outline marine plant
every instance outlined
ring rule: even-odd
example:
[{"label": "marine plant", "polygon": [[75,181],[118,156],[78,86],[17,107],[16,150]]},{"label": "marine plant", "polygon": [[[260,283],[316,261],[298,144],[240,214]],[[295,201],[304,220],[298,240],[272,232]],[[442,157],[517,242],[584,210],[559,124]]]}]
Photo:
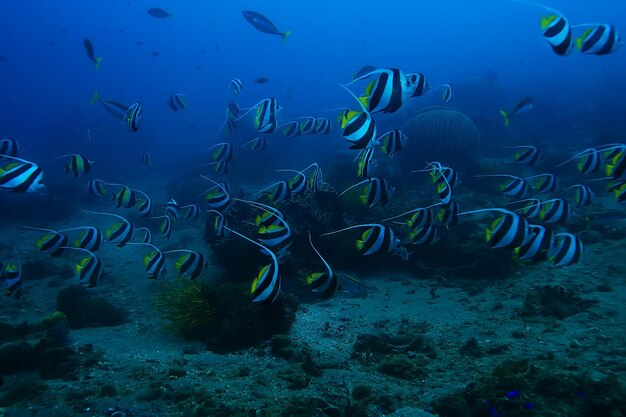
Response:
[{"label": "marine plant", "polygon": [[165,327],[173,332],[182,334],[186,337],[190,337],[192,334],[205,329],[212,324],[215,314],[215,308],[212,306],[204,295],[201,282],[182,278],[167,281],[163,285],[162,290],[156,297],[156,306],[161,318],[169,322]]}]

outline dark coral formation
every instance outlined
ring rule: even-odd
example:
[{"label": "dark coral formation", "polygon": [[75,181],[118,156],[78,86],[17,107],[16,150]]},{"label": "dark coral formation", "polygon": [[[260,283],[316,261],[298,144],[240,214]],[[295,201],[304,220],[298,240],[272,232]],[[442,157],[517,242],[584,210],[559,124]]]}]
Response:
[{"label": "dark coral formation", "polygon": [[572,290],[562,286],[547,285],[545,286],[537,287],[527,293],[521,314],[523,316],[546,316],[561,319],[577,314],[586,310],[597,303],[597,301],[584,299],[580,298],[575,290]]},{"label": "dark coral formation", "polygon": [[64,313],[67,317],[70,328],[77,329],[87,327],[103,327],[121,325],[127,321],[127,313],[109,303],[106,299],[93,295],[85,288],[79,285],[72,285],[60,291],[57,296],[57,310]]},{"label": "dark coral formation", "polygon": [[[294,322],[298,303],[295,297],[284,293],[273,304],[256,304],[251,302],[248,292],[244,286],[237,284],[227,283],[219,285],[202,285],[200,291],[195,296],[203,298],[210,314],[206,314],[201,318],[193,318],[189,320],[181,320],[179,316],[189,306],[187,297],[166,296],[174,303],[179,299],[180,306],[170,304],[161,310],[162,317],[172,323],[177,323],[176,330],[189,340],[197,340],[205,343],[209,350],[221,353],[252,347],[271,338],[273,334],[286,333]],[[178,291],[187,291],[185,287],[198,285],[192,282],[179,287]],[[163,291],[172,291],[172,288],[165,287]]]},{"label": "dark coral formation", "polygon": [[421,109],[408,121],[402,126],[402,132],[408,136],[406,147],[400,154],[400,161],[404,170],[421,169],[415,166],[416,161],[440,161],[458,168],[471,169],[477,167],[480,134],[474,122],[466,115],[453,109],[442,107]]}]

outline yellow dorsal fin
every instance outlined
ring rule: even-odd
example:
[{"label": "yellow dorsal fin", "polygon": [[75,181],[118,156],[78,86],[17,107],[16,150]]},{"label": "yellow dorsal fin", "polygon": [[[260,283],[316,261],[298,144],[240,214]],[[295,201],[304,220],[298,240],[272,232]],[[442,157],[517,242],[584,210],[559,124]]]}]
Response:
[{"label": "yellow dorsal fin", "polygon": [[309,285],[316,281],[326,274],[325,272],[317,272],[309,274],[306,278],[306,281],[308,285]]},{"label": "yellow dorsal fin", "polygon": [[545,30],[548,25],[554,21],[557,17],[556,15],[549,15],[551,16],[546,16],[542,17],[540,24],[542,30]]}]

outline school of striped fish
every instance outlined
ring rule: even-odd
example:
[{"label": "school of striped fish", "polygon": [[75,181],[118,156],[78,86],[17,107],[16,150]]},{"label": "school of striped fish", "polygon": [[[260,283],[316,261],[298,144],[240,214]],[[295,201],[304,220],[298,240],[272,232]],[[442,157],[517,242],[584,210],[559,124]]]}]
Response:
[{"label": "school of striped fish", "polygon": [[[259,250],[267,259],[250,282],[250,300],[257,303],[273,303],[281,293],[281,263],[290,255],[293,237],[288,217],[280,211],[281,202],[329,189],[320,163],[314,161],[300,169],[275,169],[284,176],[282,180],[268,185],[246,199],[234,196],[227,178],[232,162],[240,151],[261,152],[271,151],[272,134],[293,138],[304,135],[329,135],[336,131],[354,153],[355,183],[335,197],[357,200],[370,209],[383,207],[395,196],[395,188],[388,179],[373,175],[376,154],[391,159],[405,147],[409,139],[398,127],[383,133],[377,131],[376,120],[398,111],[407,102],[428,94],[437,94],[443,103],[454,101],[453,88],[450,84],[431,87],[425,73],[367,66],[355,73],[351,80],[336,87],[347,97],[345,107],[336,109],[337,119],[312,115],[290,120],[281,119],[282,107],[275,97],[267,97],[243,110],[238,101],[245,101],[245,84],[235,75],[227,87],[230,96],[217,138],[206,150],[206,167],[212,174],[202,176],[209,188],[199,194],[204,202],[171,200],[155,205],[147,193],[132,186],[93,178],[85,182],[89,194],[110,204],[111,211],[83,211],[87,218],[108,220],[111,224],[104,231],[90,224],[61,230],[30,228],[42,234],[34,244],[46,256],[76,258],[75,271],[79,282],[90,288],[100,285],[106,265],[97,253],[104,243],[117,246],[136,245],[145,248],[143,263],[147,277],[157,280],[167,274],[167,266],[173,264],[178,275],[192,279],[200,278],[207,265],[207,257],[201,252],[184,248],[164,251],[154,242],[153,233],[158,233],[161,241],[170,239],[176,223],[205,220],[216,236],[223,239],[241,239]],[[586,179],[606,182],[609,193],[619,202],[626,201],[626,143],[611,143],[581,150],[555,167],[542,166],[542,150],[528,143],[510,147],[511,162],[527,166],[537,173],[523,177],[504,172],[474,176],[497,185],[504,198],[500,206],[463,211],[455,193],[462,183],[457,169],[444,161],[430,161],[412,172],[432,177],[432,203],[374,222],[362,223],[308,237],[311,251],[319,258],[319,271],[307,274],[305,282],[325,299],[336,295],[347,278],[333,270],[327,254],[320,252],[316,244],[329,236],[355,240],[356,251],[363,256],[390,253],[408,259],[414,249],[437,244],[441,235],[466,217],[485,224],[485,240],[492,249],[509,250],[514,257],[531,262],[548,262],[557,267],[573,265],[580,261],[584,251],[583,242],[578,236],[567,231],[568,220],[583,213],[593,202],[594,194]],[[615,26],[605,23],[572,25],[564,14],[535,3],[512,0],[523,5],[541,8],[549,14],[541,19],[541,35],[553,52],[560,56],[576,53],[601,56],[617,52],[622,43]],[[42,193],[46,187],[42,164],[22,158],[22,143],[13,138],[0,139],[0,190],[17,193]],[[103,99],[97,90],[90,104],[97,104],[114,117],[132,134],[140,129],[144,114],[142,102],[127,104]],[[15,256],[0,263],[0,275],[7,285],[7,294],[19,298],[23,289],[22,261],[16,250]],[[76,153],[59,156],[53,160],[64,160],[68,181],[81,180],[94,173],[94,162],[86,155]],[[243,11],[244,18],[260,32],[279,36],[284,43],[291,31],[281,31],[266,17],[256,12]],[[253,123],[257,133],[240,148],[229,141],[240,123]],[[578,183],[562,185],[550,169],[570,164],[581,175]],[[506,126],[534,106],[534,99],[526,96],[510,111],[501,111]],[[191,105],[186,94],[176,93],[166,99],[165,104],[173,112],[183,112]],[[244,205],[254,210],[255,218],[235,219],[231,211],[234,205]],[[96,57],[93,43],[85,38],[84,50],[97,69],[102,67],[102,57]],[[135,228],[132,217],[149,219],[154,227]],[[157,18],[169,18],[170,14],[160,9],[150,9],[148,13]],[[254,235],[243,233],[241,220],[254,226]],[[152,156],[146,151],[141,162],[148,168],[153,164]]]}]

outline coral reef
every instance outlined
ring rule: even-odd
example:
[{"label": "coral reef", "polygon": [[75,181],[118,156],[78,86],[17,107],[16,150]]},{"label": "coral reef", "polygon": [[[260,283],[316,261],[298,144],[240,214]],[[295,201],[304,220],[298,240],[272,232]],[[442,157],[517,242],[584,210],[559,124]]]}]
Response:
[{"label": "coral reef", "polygon": [[122,324],[127,321],[127,314],[111,304],[104,298],[92,295],[89,291],[82,286],[78,285],[72,285],[60,291],[57,296],[57,310],[65,314],[69,325],[73,329],[77,329],[87,327],[99,327],[114,326]]},{"label": "coral reef", "polygon": [[[172,290],[184,296],[163,293],[157,296],[157,306],[159,306],[162,318],[175,325],[175,329],[188,340],[197,340],[205,343],[209,350],[220,353],[252,347],[261,342],[268,340],[275,334],[287,332],[294,321],[298,302],[294,296],[284,294],[271,304],[258,304],[252,303],[245,287],[235,283],[229,283],[217,285],[197,284],[187,282]],[[196,308],[188,315],[190,296]],[[162,291],[166,292],[171,291],[171,287],[166,286]]]},{"label": "coral reef", "polygon": [[443,107],[431,107],[420,110],[408,121],[402,126],[402,132],[408,136],[406,147],[400,154],[400,161],[404,171],[423,168],[414,164],[424,161],[438,161],[458,168],[471,169],[476,168],[480,135],[478,129],[472,120],[464,114],[452,109]]}]

